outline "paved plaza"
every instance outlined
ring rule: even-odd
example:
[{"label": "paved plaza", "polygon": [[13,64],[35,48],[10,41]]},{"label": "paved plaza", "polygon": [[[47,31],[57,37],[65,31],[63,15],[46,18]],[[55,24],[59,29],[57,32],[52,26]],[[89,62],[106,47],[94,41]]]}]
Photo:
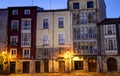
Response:
[{"label": "paved plaza", "polygon": [[4,75],[0,75],[1,76],[120,76],[120,73],[82,73],[76,72],[78,73],[74,72],[72,73],[40,73],[26,74],[18,74]]}]

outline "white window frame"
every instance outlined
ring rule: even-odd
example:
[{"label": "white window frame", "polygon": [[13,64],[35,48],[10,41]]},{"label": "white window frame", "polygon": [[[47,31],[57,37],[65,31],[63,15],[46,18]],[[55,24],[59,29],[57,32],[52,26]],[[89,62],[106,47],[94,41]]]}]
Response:
[{"label": "white window frame", "polygon": [[[58,28],[60,28],[64,28],[65,26],[65,17],[63,16],[58,16],[57,18],[57,22]],[[61,26],[60,24],[59,26],[59,19],[62,18],[64,19],[60,21],[63,21],[63,23],[62,27]]]},{"label": "white window frame", "polygon": [[[22,19],[21,20],[21,30],[31,30],[31,18],[24,18]],[[28,25],[26,27],[25,23],[27,22],[24,21],[30,21]]]},{"label": "white window frame", "polygon": [[12,10],[12,15],[18,15],[18,10]]},{"label": "white window frame", "polygon": [[[42,20],[42,29],[49,29],[50,25],[50,19],[48,17],[44,17]],[[46,18],[48,21],[47,20],[48,24],[48,28],[44,28],[44,21]]]},{"label": "white window frame", "polygon": [[[30,58],[30,48],[23,48],[23,58]],[[29,54],[25,56],[25,50],[28,50],[29,52]]]},{"label": "white window frame", "polygon": [[[17,58],[17,49],[15,47],[14,49],[10,49],[10,58]],[[12,51],[14,51],[14,55],[12,55]],[[16,52],[15,53],[15,51],[16,51]]]},{"label": "white window frame", "polygon": [[27,15],[29,15],[31,13],[29,9],[25,10],[24,9],[24,14]]},{"label": "white window frame", "polygon": [[[64,32],[60,32],[59,34],[58,32],[58,44],[60,45],[64,45],[65,43],[65,37],[65,33]],[[64,41],[62,42],[59,41],[62,40],[60,38],[60,34],[63,35],[63,38],[62,38]]]},{"label": "white window frame", "polygon": [[[49,34],[43,34],[42,37],[42,44],[45,45],[49,45],[50,43],[50,39]],[[45,41],[44,43],[44,41],[45,37],[44,39],[45,35],[47,38]]]},{"label": "white window frame", "polygon": [[16,30],[20,29],[19,28],[19,21],[17,20],[12,20],[11,23],[11,30],[12,30],[16,29],[12,26],[14,26],[15,23],[17,27]]},{"label": "white window frame", "polygon": [[10,42],[14,42],[11,40],[14,38],[16,38],[15,42],[18,42],[18,36],[10,36]]},{"label": "white window frame", "polygon": [[[21,33],[21,47],[31,47],[31,33],[28,32]],[[28,36],[30,35],[30,37],[27,37],[28,40],[26,42],[25,39],[26,38],[25,35]],[[23,35],[24,34],[24,36]],[[29,38],[29,39],[28,39]],[[24,40],[23,39],[24,39]]]}]

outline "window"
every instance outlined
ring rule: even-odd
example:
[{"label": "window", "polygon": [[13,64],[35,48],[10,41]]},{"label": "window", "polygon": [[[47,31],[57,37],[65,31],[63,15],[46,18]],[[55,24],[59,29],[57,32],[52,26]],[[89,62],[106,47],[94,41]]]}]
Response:
[{"label": "window", "polygon": [[13,10],[12,13],[12,15],[18,15],[18,10]]},{"label": "window", "polygon": [[43,45],[49,45],[49,35],[47,34],[48,35],[43,35]]},{"label": "window", "polygon": [[11,36],[10,39],[10,45],[14,45],[17,46],[18,40],[18,36]]},{"label": "window", "polygon": [[77,2],[75,3],[73,3],[73,9],[79,9],[79,3]]},{"label": "window", "polygon": [[88,27],[84,28],[84,39],[88,39],[88,28],[86,28]]},{"label": "window", "polygon": [[65,44],[65,35],[62,33],[61,32],[58,36],[59,40],[58,38],[59,42],[60,46],[61,44]]},{"label": "window", "polygon": [[87,21],[87,13],[82,11],[80,13],[80,22],[81,24],[85,24]]},{"label": "window", "polygon": [[93,31],[91,27],[89,29],[89,38],[92,38]]},{"label": "window", "polygon": [[80,39],[83,40],[84,38],[84,28],[80,28]]},{"label": "window", "polygon": [[43,54],[44,55],[48,56],[49,54],[49,48],[44,48],[43,51],[44,49]]},{"label": "window", "polygon": [[58,20],[58,28],[64,28],[64,17],[59,17]]},{"label": "window", "polygon": [[93,38],[97,38],[97,30],[94,26],[93,31]]},{"label": "window", "polygon": [[108,50],[116,50],[117,49],[116,40],[114,39],[106,39],[105,42],[105,49]]},{"label": "window", "polygon": [[24,47],[30,47],[31,45],[31,33],[22,33],[21,36],[21,46]]},{"label": "window", "polygon": [[92,23],[93,17],[91,12],[89,12],[88,15],[88,23]]},{"label": "window", "polygon": [[10,52],[11,58],[16,58],[17,54],[17,49],[11,49]]},{"label": "window", "polygon": [[48,29],[49,27],[49,20],[50,19],[46,18],[44,19],[43,20],[43,29]]},{"label": "window", "polygon": [[24,14],[27,15],[31,14],[30,13],[30,10],[24,10]]},{"label": "window", "polygon": [[108,40],[108,42],[109,50],[113,50],[113,41],[112,40]]},{"label": "window", "polygon": [[87,4],[87,8],[93,8],[94,6],[93,5],[93,1],[88,1]]},{"label": "window", "polygon": [[112,26],[108,26],[108,35],[112,35],[113,30],[112,32]]},{"label": "window", "polygon": [[23,58],[30,58],[30,49],[29,48],[27,49],[23,49]]},{"label": "window", "polygon": [[22,19],[22,28],[21,26],[22,30],[30,30],[31,28],[31,19]]},{"label": "window", "polygon": [[18,29],[18,23],[19,25],[18,20],[12,20],[11,23],[11,30],[13,31],[17,31]]}]

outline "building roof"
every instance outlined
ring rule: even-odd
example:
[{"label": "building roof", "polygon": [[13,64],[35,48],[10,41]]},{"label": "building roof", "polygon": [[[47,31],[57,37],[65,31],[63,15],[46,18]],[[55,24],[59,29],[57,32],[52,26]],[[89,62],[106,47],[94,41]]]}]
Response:
[{"label": "building roof", "polygon": [[52,9],[50,10],[40,10],[37,12],[56,12],[59,11],[57,12],[64,11],[70,11],[67,9]]},{"label": "building roof", "polygon": [[17,7],[8,7],[8,9],[16,9],[29,8],[37,8],[37,10],[45,10],[43,8],[36,6],[17,6],[19,7],[15,6]]},{"label": "building roof", "polygon": [[107,18],[102,21],[98,23],[98,25],[102,25],[111,24],[120,24],[120,18]]}]

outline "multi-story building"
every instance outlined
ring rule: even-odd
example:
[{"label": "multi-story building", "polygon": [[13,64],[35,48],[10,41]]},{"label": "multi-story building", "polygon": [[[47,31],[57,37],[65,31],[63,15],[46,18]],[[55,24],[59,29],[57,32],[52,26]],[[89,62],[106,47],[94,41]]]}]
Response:
[{"label": "multi-story building", "polygon": [[6,50],[7,40],[7,25],[8,13],[7,9],[0,9],[0,71],[4,70],[3,64],[5,60],[4,59],[3,53],[2,52]]},{"label": "multi-story building", "polygon": [[99,71],[99,58],[98,53],[99,49],[98,51],[97,36],[97,22],[101,21],[102,20],[106,17],[106,9],[105,5],[104,0],[68,0],[68,8],[70,12],[71,16],[70,14],[71,19],[70,23],[72,28],[71,27],[72,31],[71,32],[72,38],[73,54],[73,70],[77,70],[93,72]]},{"label": "multi-story building", "polygon": [[68,0],[68,5],[67,9],[47,10],[33,6],[29,7],[30,6],[24,7],[9,7],[8,10],[8,20],[7,24],[8,29],[7,33],[8,33],[7,57],[9,64],[8,66],[11,73],[30,73],[34,72],[38,73],[43,72],[70,72],[76,70],[91,72],[94,72],[101,71],[103,66],[101,63],[101,52],[98,41],[97,22],[99,22],[106,18],[106,7],[104,1],[105,0]]},{"label": "multi-story building", "polygon": [[108,18],[104,20],[99,23],[98,24],[99,36],[98,34],[99,38],[98,36],[99,43],[99,47],[101,58],[100,57],[101,69],[100,67],[101,71],[106,72],[120,72],[120,66],[119,68],[120,64],[120,61],[119,63],[120,59],[120,50],[119,52],[120,46],[119,48],[120,42],[120,18]]},{"label": "multi-story building", "polygon": [[32,7],[27,6],[25,7],[8,7],[8,44],[7,57],[9,61],[9,67],[10,73],[29,73],[33,72],[34,68],[33,70],[34,61],[36,57],[36,29],[37,21],[36,23],[37,19],[37,12],[38,10],[42,10],[42,8],[40,8],[32,6]]},{"label": "multi-story building", "polygon": [[65,55],[68,50],[70,51],[71,44],[71,40],[70,29],[71,31],[70,22],[70,13],[67,9],[64,9],[60,10],[47,10],[39,11],[37,14],[37,34],[36,45],[37,47],[36,56],[38,64],[40,64],[41,67],[37,67],[39,72],[67,72],[68,70],[68,65],[67,67],[65,66],[69,63],[64,57]]}]

